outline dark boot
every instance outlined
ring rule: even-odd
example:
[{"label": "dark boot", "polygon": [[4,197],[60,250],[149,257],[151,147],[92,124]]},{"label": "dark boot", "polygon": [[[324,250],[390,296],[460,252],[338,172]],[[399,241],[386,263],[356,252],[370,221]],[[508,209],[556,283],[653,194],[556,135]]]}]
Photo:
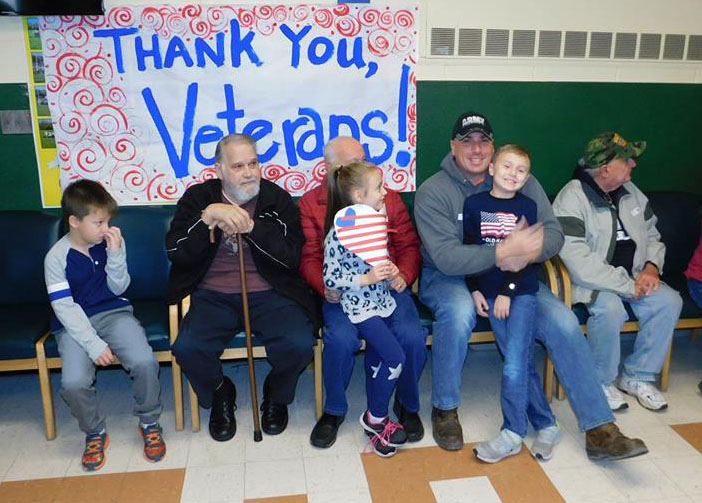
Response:
[{"label": "dark boot", "polygon": [[324,413],[317,422],[312,431],[310,437],[310,441],[313,446],[321,448],[327,448],[332,446],[336,440],[339,426],[341,425],[345,418],[344,416],[338,416],[326,413]]},{"label": "dark boot", "polygon": [[288,425],[288,414],[287,405],[276,403],[270,399],[264,399],[261,406],[262,415],[261,422],[262,430],[269,435],[276,435],[282,433]]},{"label": "dark boot", "polygon": [[596,428],[586,431],[586,451],[589,458],[595,460],[618,460],[638,456],[648,453],[648,449],[642,440],[629,438],[623,435],[614,423],[608,423]]},{"label": "dark boot", "polygon": [[432,421],[433,437],[437,444],[443,449],[452,451],[462,449],[464,444],[461,424],[458,418],[457,409],[443,410],[432,407]]},{"label": "dark boot", "polygon": [[209,431],[212,438],[217,441],[226,441],[231,439],[236,434],[236,421],[234,412],[236,408],[236,388],[229,378],[225,376],[219,388],[214,392],[209,422]]},{"label": "dark boot", "polygon": [[393,406],[393,410],[399,422],[403,426],[408,438],[408,442],[418,442],[424,437],[424,430],[423,425],[418,413],[410,412],[402,406],[402,405],[396,398]]}]

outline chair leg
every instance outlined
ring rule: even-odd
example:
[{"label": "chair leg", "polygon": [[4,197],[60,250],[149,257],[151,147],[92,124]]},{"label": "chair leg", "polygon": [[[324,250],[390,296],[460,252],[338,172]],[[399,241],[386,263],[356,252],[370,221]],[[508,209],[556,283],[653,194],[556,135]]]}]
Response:
[{"label": "chair leg", "polygon": [[49,371],[44,350],[43,343],[44,337],[42,340],[36,344],[37,362],[44,419],[46,435],[47,440],[53,440],[56,436],[55,412],[53,402],[53,395]]},{"label": "chair leg", "polygon": [[543,376],[544,384],[544,391],[547,401],[551,403],[553,396],[554,372],[554,368],[553,363],[548,355],[546,357],[544,367],[544,378]]},{"label": "chair leg", "polygon": [[199,402],[196,394],[194,390],[190,384],[188,384],[189,394],[189,398],[191,418],[191,428],[194,433],[200,431],[200,419]]},{"label": "chair leg", "polygon": [[315,399],[315,411],[316,419],[320,418],[323,412],[323,387],[322,372],[323,368],[322,355],[322,340],[318,339],[317,343],[314,348],[314,377]]},{"label": "chair leg", "polygon": [[[184,411],[183,400],[182,377],[181,369],[171,352],[172,379],[173,383],[174,404],[175,426],[176,431],[182,431],[184,427]],[[169,335],[171,347],[177,338],[178,327],[178,305],[174,304],[169,306]]]},{"label": "chair leg", "polygon": [[668,390],[669,380],[669,376],[672,354],[672,347],[673,341],[671,338],[671,342],[668,349],[667,353],[661,372],[660,382],[661,390],[665,392]]}]

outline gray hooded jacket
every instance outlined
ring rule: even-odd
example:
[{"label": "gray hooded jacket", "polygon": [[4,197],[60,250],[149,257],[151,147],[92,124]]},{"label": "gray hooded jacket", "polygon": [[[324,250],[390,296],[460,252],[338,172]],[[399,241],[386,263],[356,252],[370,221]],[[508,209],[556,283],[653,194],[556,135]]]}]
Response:
[{"label": "gray hooded jacket", "polygon": [[[418,189],[415,200],[415,215],[417,227],[422,243],[422,253],[425,266],[433,267],[446,275],[474,275],[479,274],[495,266],[495,247],[484,245],[463,245],[462,211],[465,197],[491,189],[492,179],[487,173],[485,182],[475,186],[470,182],[456,165],[453,155],[449,152],[444,158],[441,164],[441,170],[425,181]],[[543,251],[537,262],[542,262],[558,253],[564,243],[564,234],[554,214],[550,203],[542,187],[531,175],[520,192],[537,203],[537,218],[544,226],[544,242]]]}]

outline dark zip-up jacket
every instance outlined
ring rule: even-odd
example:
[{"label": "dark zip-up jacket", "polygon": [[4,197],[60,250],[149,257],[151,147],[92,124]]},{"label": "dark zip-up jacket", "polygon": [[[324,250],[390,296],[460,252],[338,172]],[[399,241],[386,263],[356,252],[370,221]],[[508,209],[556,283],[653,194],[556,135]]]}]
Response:
[{"label": "dark zip-up jacket", "polygon": [[[318,324],[317,304],[312,290],[301,277],[298,270],[304,238],[300,224],[298,209],[287,192],[273,183],[262,179],[253,218],[255,223],[252,232],[243,236],[250,246],[254,262],[259,273],[276,291],[300,304],[314,323]],[[189,188],[180,199],[166,239],[167,254],[172,264],[168,284],[167,303],[175,303],[193,292],[204,277],[214,259],[222,237],[222,231],[217,227],[215,231],[215,243],[210,243],[208,226],[201,220],[201,214],[208,205],[222,202],[222,189],[220,180],[212,179]]]}]

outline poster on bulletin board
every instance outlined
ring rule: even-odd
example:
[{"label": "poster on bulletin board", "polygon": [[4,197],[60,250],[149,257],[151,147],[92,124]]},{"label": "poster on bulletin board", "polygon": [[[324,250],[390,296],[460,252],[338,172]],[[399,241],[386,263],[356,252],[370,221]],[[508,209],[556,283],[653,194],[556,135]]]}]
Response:
[{"label": "poster on bulletin board", "polygon": [[311,5],[155,5],[111,7],[103,16],[67,16],[39,18],[45,84],[41,90],[54,144],[61,187],[83,177],[101,182],[121,204],[161,204],[178,199],[189,186],[215,176],[214,151],[217,141],[228,133],[245,133],[256,139],[263,177],[276,183],[296,197],[319,185],[324,175],[323,146],[331,138],[345,134],[358,138],[365,147],[368,160],[382,166],[387,187],[400,191],[415,191],[417,6],[398,7],[373,4]]}]

